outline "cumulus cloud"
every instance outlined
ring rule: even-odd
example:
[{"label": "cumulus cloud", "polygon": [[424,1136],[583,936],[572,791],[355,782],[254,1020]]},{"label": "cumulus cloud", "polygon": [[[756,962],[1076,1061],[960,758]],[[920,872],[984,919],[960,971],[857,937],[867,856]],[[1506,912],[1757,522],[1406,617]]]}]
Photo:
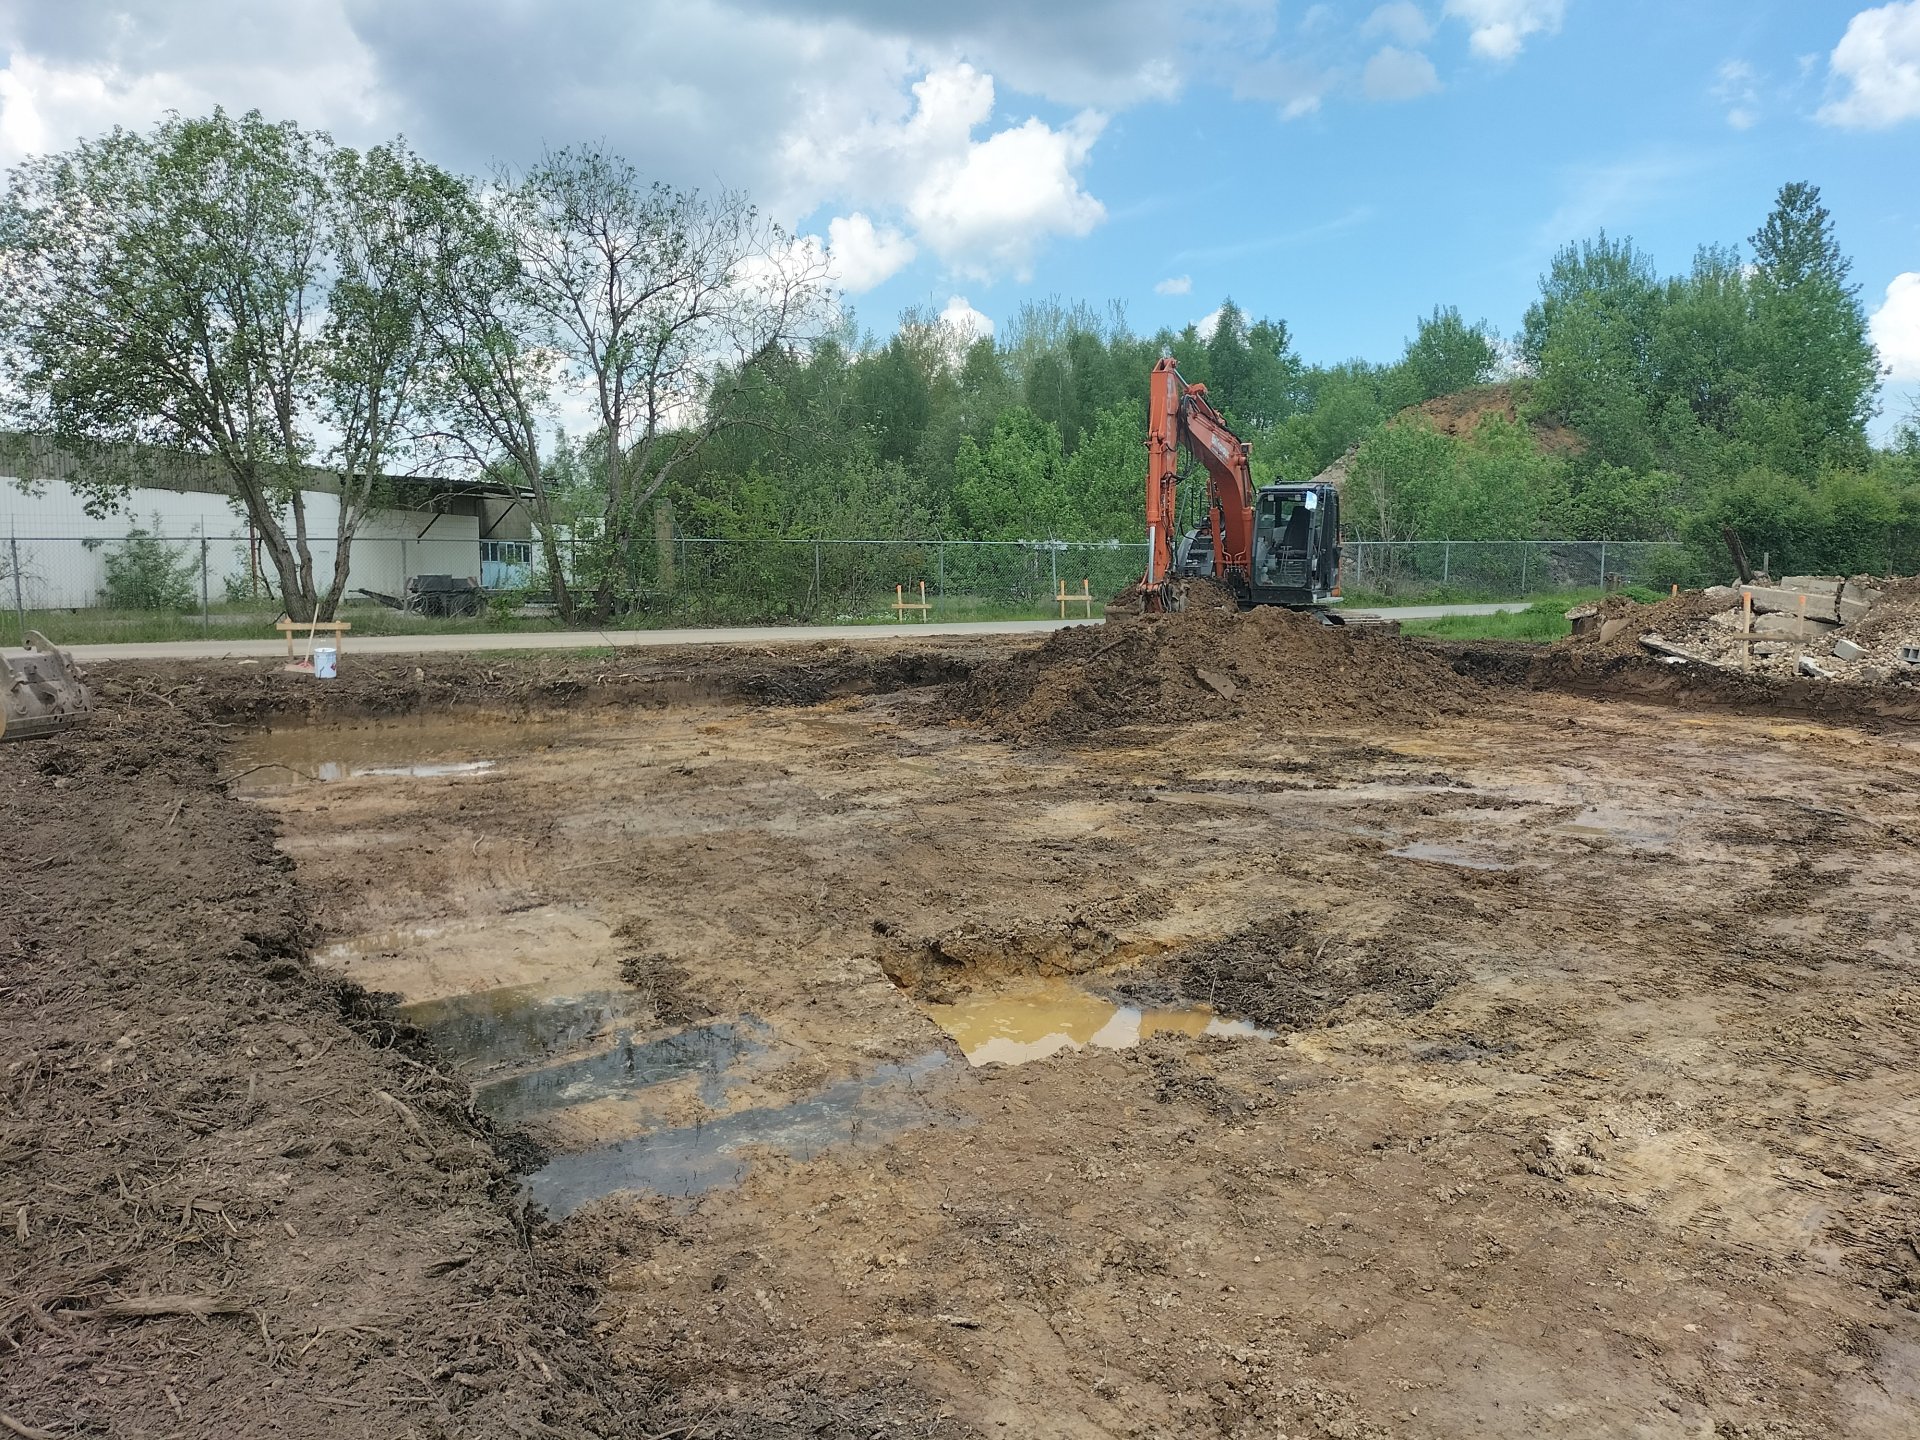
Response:
[{"label": "cumulus cloud", "polygon": [[1364,38],[1382,38],[1405,47],[1416,47],[1424,44],[1433,35],[1433,26],[1421,8],[1409,0],[1395,0],[1377,7],[1360,28]]},{"label": "cumulus cloud", "polygon": [[1444,14],[1469,26],[1471,49],[1485,58],[1501,62],[1511,61],[1521,52],[1528,36],[1557,33],[1564,18],[1566,0],[1446,0]]},{"label": "cumulus cloud", "polygon": [[912,86],[913,106],[907,115],[891,118],[870,117],[865,124],[834,135],[797,138],[786,150],[790,170],[815,189],[883,210],[898,210],[912,228],[915,242],[936,254],[955,273],[988,282],[1006,273],[1026,279],[1039,248],[1051,238],[1085,236],[1106,217],[1105,207],[1082,187],[1080,177],[1106,120],[1098,112],[1084,111],[1057,129],[1036,118],[975,138],[996,110],[994,79],[963,62],[932,70]]},{"label": "cumulus cloud", "polygon": [[1154,287],[1155,293],[1165,296],[1178,296],[1190,294],[1192,287],[1191,276],[1183,274],[1179,276],[1166,278],[1156,283]]},{"label": "cumulus cloud", "polygon": [[110,14],[93,5],[0,7],[0,165],[3,170],[31,154],[60,150],[119,125],[142,130],[173,109],[185,114],[205,114],[220,104],[232,112],[256,107],[356,138],[383,115],[373,59],[336,4],[291,9],[268,24],[248,0],[207,0],[167,14],[164,5],[130,8]]},{"label": "cumulus cloud", "polygon": [[1386,45],[1370,58],[1363,73],[1362,89],[1368,99],[1378,101],[1407,101],[1438,91],[1440,84],[1434,65],[1422,52]]},{"label": "cumulus cloud", "polygon": [[893,226],[876,226],[869,216],[857,211],[848,216],[832,218],[828,227],[827,249],[831,272],[837,283],[849,293],[858,294],[874,288],[911,263],[917,253],[914,242]]},{"label": "cumulus cloud", "polygon": [[1818,118],[1827,125],[1878,130],[1920,116],[1920,0],[1905,0],[1856,13],[1829,59],[1829,75],[1843,93],[1818,111]]},{"label": "cumulus cloud", "polygon": [[1869,332],[1890,378],[1897,382],[1920,381],[1920,272],[1906,272],[1895,277],[1887,287],[1883,303],[1869,319]]},{"label": "cumulus cloud", "polygon": [[1752,128],[1760,119],[1760,77],[1751,65],[1741,60],[1729,60],[1720,66],[1712,92],[1715,99],[1728,106],[1725,118],[1733,129],[1744,130]]},{"label": "cumulus cloud", "polygon": [[973,307],[965,296],[952,295],[938,317],[938,323],[948,331],[953,338],[963,346],[979,339],[992,337],[995,330],[994,321]]},{"label": "cumulus cloud", "polygon": [[1207,340],[1211,339],[1217,327],[1224,306],[1212,310],[1194,322],[1194,326],[1200,338]]}]

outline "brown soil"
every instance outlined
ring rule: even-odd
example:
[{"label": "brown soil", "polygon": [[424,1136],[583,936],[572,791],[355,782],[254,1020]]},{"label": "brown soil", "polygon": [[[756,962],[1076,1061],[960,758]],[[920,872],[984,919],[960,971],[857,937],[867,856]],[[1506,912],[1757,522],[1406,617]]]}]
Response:
[{"label": "brown soil", "polygon": [[[68,741],[0,750],[13,821],[4,838],[6,1108],[0,1111],[0,1241],[10,1252],[0,1414],[58,1434],[1252,1437],[1902,1436],[1920,1427],[1919,990],[1913,926],[1915,733],[1550,694],[1531,659],[1495,662],[1247,617],[1182,650],[1213,618],[1071,632],[1057,688],[1093,709],[1106,660],[1137,650],[1098,745],[1063,743],[1031,648],[1006,644],[958,690],[1005,735],[954,722],[953,702],[904,683],[974,669],[961,652],[666,655],[449,667],[354,665],[339,686],[233,667],[122,668],[102,676],[103,722]],[[407,1024],[348,985],[478,989],[549,966],[624,984],[655,1027],[751,1016],[765,1050],[726,1094],[662,1086],[657,1111],[586,1102],[531,1126],[548,1152],[591,1154],[599,1132],[717,1129],[927,1056],[903,1104],[817,1151],[752,1144],[725,1183],[681,1197],[616,1189],[555,1224],[520,1220],[513,1175],[542,1155],[485,1125]],[[1200,1001],[1283,1032],[1272,1042],[1171,1036],[1004,1069],[963,1066],[919,1003],[1039,972],[1153,1004]],[[227,794],[221,781],[294,752],[375,754],[431,736],[437,768]],[[1187,664],[1235,675],[1236,699],[1178,707]],[[1294,662],[1299,696],[1239,643],[1260,634]],[[260,739],[260,717],[322,722],[318,733]],[[136,1315],[188,1296],[210,1315]]]},{"label": "brown soil", "polygon": [[[1413,407],[1403,414],[1417,414],[1443,433],[1458,438],[1469,438],[1487,416],[1496,415],[1511,423],[1519,423],[1521,397],[1512,383],[1496,383],[1442,396]],[[1573,453],[1583,449],[1585,443],[1575,431],[1551,419],[1533,419],[1529,425],[1539,449],[1550,453]]]},{"label": "brown soil", "polygon": [[1245,613],[1210,609],[1111,620],[1107,625],[1056,631],[1041,647],[980,667],[955,696],[960,714],[984,721],[1002,733],[1052,739],[1085,737],[1132,724],[1174,724],[1203,719],[1257,718],[1264,723],[1305,724],[1366,720],[1419,721],[1470,709],[1477,687],[1434,655],[1372,628],[1325,625],[1310,615],[1265,606]]}]

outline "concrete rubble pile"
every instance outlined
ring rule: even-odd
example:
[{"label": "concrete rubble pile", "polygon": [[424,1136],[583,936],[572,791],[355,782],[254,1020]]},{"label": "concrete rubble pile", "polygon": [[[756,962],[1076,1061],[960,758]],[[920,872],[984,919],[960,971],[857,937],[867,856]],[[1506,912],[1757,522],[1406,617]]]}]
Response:
[{"label": "concrete rubble pile", "polygon": [[1870,685],[1920,686],[1920,582],[1854,577],[1792,576],[1776,581],[1761,578],[1749,585],[1717,586],[1650,607],[1612,599],[1566,612],[1574,627],[1575,643],[1595,643],[1615,648],[1631,644],[1672,663],[1694,663],[1719,669]]}]

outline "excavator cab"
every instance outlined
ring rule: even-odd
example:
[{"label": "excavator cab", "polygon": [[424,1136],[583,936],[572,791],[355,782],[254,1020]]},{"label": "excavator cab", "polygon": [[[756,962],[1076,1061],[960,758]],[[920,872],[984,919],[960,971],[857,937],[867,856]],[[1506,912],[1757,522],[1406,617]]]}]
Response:
[{"label": "excavator cab", "polygon": [[1327,605],[1337,583],[1339,555],[1339,494],[1332,485],[1277,485],[1260,488],[1255,498],[1250,603],[1303,607]]}]

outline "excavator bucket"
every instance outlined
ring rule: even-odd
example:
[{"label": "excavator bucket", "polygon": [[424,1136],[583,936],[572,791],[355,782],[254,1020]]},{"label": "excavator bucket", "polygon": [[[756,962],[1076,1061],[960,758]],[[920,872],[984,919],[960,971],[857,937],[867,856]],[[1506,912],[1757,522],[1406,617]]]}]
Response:
[{"label": "excavator bucket", "polygon": [[51,736],[84,723],[92,714],[92,697],[77,666],[66,653],[51,645],[41,633],[30,630],[25,636],[27,655],[4,658],[4,703],[0,707],[0,742]]}]

